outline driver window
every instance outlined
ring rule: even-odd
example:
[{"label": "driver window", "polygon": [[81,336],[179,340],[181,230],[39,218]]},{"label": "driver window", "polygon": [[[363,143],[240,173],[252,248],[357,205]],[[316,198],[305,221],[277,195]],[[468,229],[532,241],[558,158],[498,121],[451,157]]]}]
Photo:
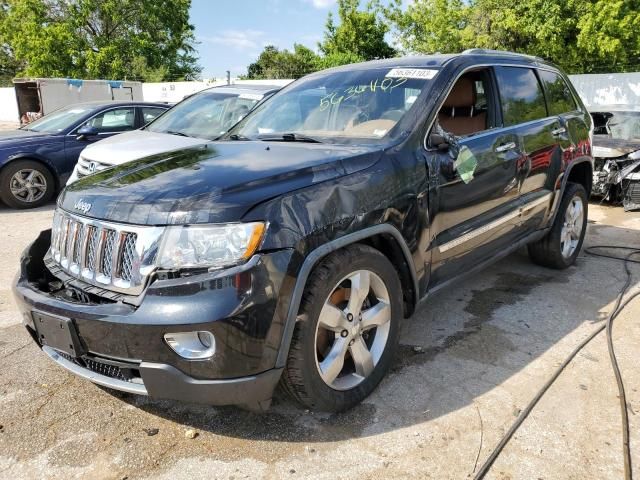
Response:
[{"label": "driver window", "polygon": [[459,137],[472,135],[492,128],[493,110],[493,104],[489,98],[491,92],[488,71],[484,69],[467,73],[458,79],[442,106],[438,115],[438,122],[445,131]]}]

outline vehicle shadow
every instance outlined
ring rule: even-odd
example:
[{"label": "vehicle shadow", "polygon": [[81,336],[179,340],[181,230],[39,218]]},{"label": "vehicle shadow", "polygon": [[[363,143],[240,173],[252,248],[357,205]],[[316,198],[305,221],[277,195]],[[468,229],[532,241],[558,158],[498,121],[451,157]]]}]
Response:
[{"label": "vehicle shadow", "polygon": [[[364,403],[345,413],[329,414],[309,412],[278,393],[270,410],[265,413],[254,413],[232,407],[218,408],[156,400],[119,393],[114,394],[130,404],[150,413],[192,428],[234,438],[291,442],[327,442],[374,435],[438,418],[473,404],[475,399],[501,387],[577,329],[604,321],[609,303],[614,300],[625,279],[622,265],[587,255],[583,250],[576,265],[564,271],[550,270],[531,264],[525,250],[513,254],[483,272],[468,279],[428,300],[403,326],[400,348],[393,368],[378,388]],[[585,246],[600,244],[640,245],[636,231],[590,223]],[[549,366],[541,378],[540,383],[552,374]],[[633,266],[634,273],[640,278],[640,266]],[[520,402],[530,401],[527,395]],[[512,404],[505,405],[505,409],[513,408]]]}]

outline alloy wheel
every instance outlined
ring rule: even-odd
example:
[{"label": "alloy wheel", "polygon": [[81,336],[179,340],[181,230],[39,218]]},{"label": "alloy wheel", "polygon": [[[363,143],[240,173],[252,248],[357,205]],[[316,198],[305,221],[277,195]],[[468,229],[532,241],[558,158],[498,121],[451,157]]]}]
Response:
[{"label": "alloy wheel", "polygon": [[45,176],[37,170],[33,169],[23,169],[18,171],[11,177],[10,184],[10,191],[15,198],[26,203],[31,203],[39,201],[47,192],[47,182]]},{"label": "alloy wheel", "polygon": [[581,238],[584,220],[584,207],[582,199],[578,196],[574,196],[571,200],[565,212],[565,217],[560,237],[561,247],[561,251],[564,258],[569,258],[573,255],[577,248]]},{"label": "alloy wheel", "polygon": [[321,377],[328,386],[336,390],[349,390],[361,383],[373,372],[385,349],[389,336],[391,321],[391,308],[388,291],[382,279],[376,274],[367,270],[359,270],[350,274],[338,283],[326,300],[320,313],[315,335],[316,357],[316,366]]}]

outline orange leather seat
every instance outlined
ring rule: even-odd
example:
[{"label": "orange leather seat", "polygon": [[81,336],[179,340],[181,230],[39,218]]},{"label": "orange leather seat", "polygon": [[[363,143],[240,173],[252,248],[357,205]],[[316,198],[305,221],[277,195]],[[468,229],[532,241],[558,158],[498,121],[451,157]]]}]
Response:
[{"label": "orange leather seat", "polygon": [[476,95],[474,83],[470,78],[461,77],[456,83],[444,103],[443,107],[439,113],[439,122],[442,128],[451,133],[457,136],[461,136],[485,130],[486,126],[487,116],[485,112],[475,113],[474,109],[476,102]]}]

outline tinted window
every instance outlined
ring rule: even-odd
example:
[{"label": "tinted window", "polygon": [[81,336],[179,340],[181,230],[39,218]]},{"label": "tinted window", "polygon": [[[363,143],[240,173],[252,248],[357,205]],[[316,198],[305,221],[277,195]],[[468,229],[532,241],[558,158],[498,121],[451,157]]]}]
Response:
[{"label": "tinted window", "polygon": [[164,109],[152,107],[142,107],[141,109],[143,120],[143,126],[150,122],[156,118],[162,113],[164,112]]},{"label": "tinted window", "polygon": [[563,78],[557,73],[543,70],[539,70],[538,72],[545,89],[547,97],[547,102],[550,115],[558,115],[576,110],[577,106],[570,90]]},{"label": "tinted window", "polygon": [[100,132],[121,132],[134,129],[135,127],[135,111],[133,107],[129,108],[121,108],[110,110],[98,115],[86,123],[95,128]]},{"label": "tinted window", "polygon": [[72,126],[75,122],[79,121],[81,117],[86,116],[91,112],[92,108],[84,106],[68,106],[55,111],[31,123],[23,129],[41,132],[56,133],[60,132]]},{"label": "tinted window", "polygon": [[544,95],[537,78],[533,70],[527,68],[505,67],[497,67],[496,72],[503,112],[504,125],[508,126],[526,122],[547,117],[547,113]]}]

